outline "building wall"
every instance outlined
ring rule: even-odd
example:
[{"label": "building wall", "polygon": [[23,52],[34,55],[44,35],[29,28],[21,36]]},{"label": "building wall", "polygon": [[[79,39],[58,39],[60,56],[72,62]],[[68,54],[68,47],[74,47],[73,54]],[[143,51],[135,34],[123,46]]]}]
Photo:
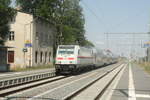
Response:
[{"label": "building wall", "polygon": [[55,31],[52,25],[45,21],[41,20],[36,20],[34,23],[33,42],[34,46],[33,44],[33,54],[32,65],[34,66],[38,65],[49,64],[53,63],[53,44],[54,40],[53,36],[54,38],[53,33],[54,35]]},{"label": "building wall", "polygon": [[3,47],[0,47],[0,72],[3,71],[8,71],[7,58],[7,48]]},{"label": "building wall", "polygon": [[0,60],[1,58],[0,63],[0,67],[2,65],[6,65],[7,63],[7,55],[6,57],[7,53],[7,49],[5,48],[1,48],[0,46]]},{"label": "building wall", "polygon": [[15,47],[8,50],[10,51],[14,51],[14,63],[10,63],[11,65],[11,67],[23,67],[24,65],[24,54],[22,50],[23,50],[25,42],[26,39],[29,38],[29,35],[32,29],[30,29],[31,24],[30,23],[32,22],[33,18],[34,17],[29,14],[24,13],[20,12],[18,12],[15,19],[11,22],[10,23],[10,31],[14,31],[14,40],[10,41],[8,38],[8,41],[6,43],[7,46]]},{"label": "building wall", "polygon": [[[14,31],[14,35],[15,35],[14,41],[10,41],[9,38],[5,45],[13,47],[15,47],[8,50],[10,51],[14,51],[14,63],[10,63],[12,68],[15,67],[20,67],[35,66],[39,65],[48,64],[52,63],[52,59],[53,55],[51,55],[51,61],[49,62],[46,60],[46,62],[43,61],[45,57],[44,58],[45,52],[47,52],[53,54],[53,47],[52,43],[53,35],[53,31],[50,25],[44,21],[37,19],[33,18],[33,16],[32,15],[20,12],[18,12],[14,21],[15,22],[11,22],[10,25],[11,31]],[[37,63],[35,60],[36,57],[35,56],[36,52],[44,52],[43,57],[43,58],[42,62],[38,60],[41,59],[39,55],[37,58]],[[48,36],[49,33],[51,36],[51,38],[47,38]],[[31,47],[25,44],[30,44],[33,46]],[[23,52],[23,49],[27,50],[27,52]],[[47,55],[46,59],[47,59],[49,59]]]}]

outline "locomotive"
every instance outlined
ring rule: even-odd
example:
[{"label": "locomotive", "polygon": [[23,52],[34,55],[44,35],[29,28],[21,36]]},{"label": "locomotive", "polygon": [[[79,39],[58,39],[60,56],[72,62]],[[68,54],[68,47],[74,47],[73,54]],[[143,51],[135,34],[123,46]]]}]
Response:
[{"label": "locomotive", "polygon": [[55,63],[56,74],[66,73],[70,73],[74,74],[81,71],[82,70],[86,69],[90,69],[97,68],[103,65],[114,63],[117,61],[113,59],[112,54],[111,56],[109,52],[107,52],[97,51],[96,49],[92,48],[82,47],[78,45],[59,45],[57,49]]}]

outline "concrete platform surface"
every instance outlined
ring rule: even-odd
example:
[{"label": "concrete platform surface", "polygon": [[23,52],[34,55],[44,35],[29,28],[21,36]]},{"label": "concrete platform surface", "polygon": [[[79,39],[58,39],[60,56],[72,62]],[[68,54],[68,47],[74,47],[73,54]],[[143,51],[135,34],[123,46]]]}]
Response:
[{"label": "concrete platform surface", "polygon": [[48,68],[46,69],[42,69],[29,71],[15,72],[0,72],[0,80],[6,79],[10,78],[23,76],[26,75],[38,74],[39,73],[50,72],[55,71],[55,68]]},{"label": "concrete platform surface", "polygon": [[118,76],[117,78],[119,79],[115,79],[115,80],[107,90],[106,92],[107,94],[104,93],[103,99],[102,97],[100,100],[150,100],[150,75],[144,71],[141,67],[136,64],[133,64],[129,63],[127,67],[125,69],[123,73],[120,78]]}]

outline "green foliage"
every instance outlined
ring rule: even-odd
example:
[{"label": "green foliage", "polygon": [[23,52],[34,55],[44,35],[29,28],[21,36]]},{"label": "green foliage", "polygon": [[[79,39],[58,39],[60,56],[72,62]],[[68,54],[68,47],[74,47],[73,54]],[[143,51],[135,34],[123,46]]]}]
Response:
[{"label": "green foliage", "polygon": [[57,30],[56,39],[57,42],[56,45],[61,44],[78,44],[83,46],[86,45],[90,45],[92,44],[88,42],[85,37],[85,33],[84,26],[85,22],[84,17],[82,11],[82,9],[79,3],[80,3],[80,0],[30,0],[30,2],[27,0],[17,0],[17,4],[23,9],[20,10],[27,12],[34,14],[32,15],[40,16],[48,20],[53,22],[54,23]]},{"label": "green foliage", "polygon": [[10,7],[9,6],[11,2],[10,0],[0,0],[0,44],[3,45],[4,45],[4,43],[6,40],[9,33],[9,21],[14,17],[15,13],[15,11]]},{"label": "green foliage", "polygon": [[27,0],[16,0],[17,5],[20,7],[21,7],[21,11],[22,11],[33,14],[34,15],[42,17],[51,21],[52,19],[54,22],[54,17],[56,16],[54,16],[56,13],[56,11],[59,5],[59,0],[30,0],[30,2]]},{"label": "green foliage", "polygon": [[140,66],[141,67],[147,72],[150,74],[150,63],[148,62],[137,63],[133,62],[136,64],[139,64]]},{"label": "green foliage", "polygon": [[94,47],[94,45],[91,41],[87,40],[85,40],[85,46],[92,47]]},{"label": "green foliage", "polygon": [[[64,12],[64,16],[62,16],[63,20],[63,25],[66,25],[70,27],[70,30],[72,30],[75,41],[74,42],[79,44],[80,45],[84,45],[85,38],[84,33],[85,35],[84,25],[85,21],[82,13],[82,9],[80,5],[79,4],[79,0],[66,0],[64,3],[64,8],[65,8]],[[65,36],[64,38],[66,38]]]}]

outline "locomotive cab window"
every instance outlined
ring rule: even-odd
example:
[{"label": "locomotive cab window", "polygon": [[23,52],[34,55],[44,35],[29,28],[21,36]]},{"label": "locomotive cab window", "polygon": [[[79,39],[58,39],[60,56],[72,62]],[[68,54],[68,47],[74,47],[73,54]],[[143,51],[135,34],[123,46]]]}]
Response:
[{"label": "locomotive cab window", "polygon": [[58,54],[74,54],[74,51],[59,51]]},{"label": "locomotive cab window", "polygon": [[69,55],[72,54],[70,55],[74,54],[74,47],[71,47],[67,46],[69,47],[61,46],[63,47],[59,47],[59,49],[58,54],[65,55],[63,54],[67,55],[65,54]]}]

